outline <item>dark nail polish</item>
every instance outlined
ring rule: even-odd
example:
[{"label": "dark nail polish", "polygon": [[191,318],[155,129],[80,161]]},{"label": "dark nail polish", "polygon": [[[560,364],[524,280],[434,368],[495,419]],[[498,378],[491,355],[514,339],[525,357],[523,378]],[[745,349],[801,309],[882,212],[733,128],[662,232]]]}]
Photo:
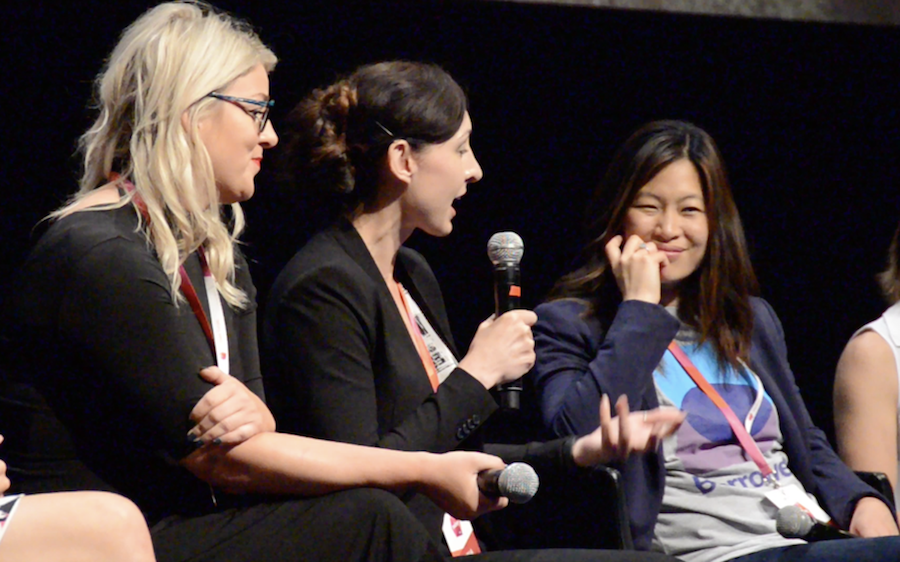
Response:
[{"label": "dark nail polish", "polygon": [[193,434],[187,434],[187,441],[192,445],[197,448],[202,447],[204,443],[200,438]]},{"label": "dark nail polish", "polygon": [[222,444],[222,440],[220,438],[216,438],[211,442],[216,445],[220,445]]}]

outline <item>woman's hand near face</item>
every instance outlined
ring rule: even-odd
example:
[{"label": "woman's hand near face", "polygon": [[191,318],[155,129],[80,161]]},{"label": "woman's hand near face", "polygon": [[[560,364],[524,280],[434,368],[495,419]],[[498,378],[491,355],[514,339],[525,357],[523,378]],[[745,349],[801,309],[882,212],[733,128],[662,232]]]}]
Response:
[{"label": "woman's hand near face", "polygon": [[537,319],[536,314],[529,310],[513,310],[496,317],[491,317],[481,323],[470,346],[468,354],[460,361],[459,366],[469,373],[487,388],[521,378],[535,363],[534,341],[531,329]]},{"label": "woman's hand near face", "polygon": [[206,393],[191,412],[190,419],[197,424],[188,432],[199,444],[214,442],[234,445],[240,443],[261,432],[275,431],[275,421],[267,406],[240,381],[215,367],[209,367],[200,371],[201,378],[217,386]]},{"label": "woman's hand near face", "polygon": [[603,394],[600,404],[600,425],[595,431],[578,439],[571,450],[576,466],[588,467],[615,461],[624,461],[632,454],[642,454],[656,450],[660,441],[672,434],[679,428],[685,417],[684,413],[674,408],[659,408],[647,411],[629,412],[626,395],[620,396],[616,404],[617,417],[611,417],[610,401],[608,395]]},{"label": "woman's hand near face", "polygon": [[644,243],[640,237],[633,235],[623,244],[623,236],[617,235],[608,242],[605,249],[609,262],[624,300],[638,300],[654,304],[659,304],[661,297],[661,286],[660,269],[668,263],[668,258],[664,253],[657,251],[656,245],[652,242]]},{"label": "woman's hand near face", "polygon": [[473,519],[485,513],[503,508],[508,504],[507,498],[492,498],[481,493],[477,485],[477,477],[480,472],[491,470],[502,470],[507,465],[497,457],[482,453],[463,451],[454,451],[442,454],[425,453],[428,463],[435,465],[425,469],[426,481],[421,484],[419,491],[426,495],[443,510],[460,519]]}]

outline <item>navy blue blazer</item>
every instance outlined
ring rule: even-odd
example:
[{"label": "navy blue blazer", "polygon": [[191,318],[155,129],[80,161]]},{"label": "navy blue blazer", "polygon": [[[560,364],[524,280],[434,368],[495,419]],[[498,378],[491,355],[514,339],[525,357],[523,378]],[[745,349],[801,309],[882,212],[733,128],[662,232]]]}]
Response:
[{"label": "navy blue blazer", "polygon": [[[655,408],[659,406],[653,380],[653,372],[679,328],[679,322],[661,306],[638,301],[622,302],[608,330],[595,317],[583,318],[586,303],[569,298],[537,306],[538,321],[534,328],[537,361],[532,373],[545,427],[555,436],[587,434],[598,426],[600,397],[605,392],[612,400],[627,394],[631,410]],[[759,376],[779,413],[780,425],[791,470],[842,528],[848,528],[857,500],[871,495],[885,501],[877,492],[862,482],[836,455],[823,432],[813,424],[799,392],[789,365],[782,326],[770,305],[762,299],[752,298],[754,325],[749,365]],[[632,457],[618,467],[623,474],[633,537],[637,549],[649,549],[662,499],[665,475],[662,456],[655,453]]]}]

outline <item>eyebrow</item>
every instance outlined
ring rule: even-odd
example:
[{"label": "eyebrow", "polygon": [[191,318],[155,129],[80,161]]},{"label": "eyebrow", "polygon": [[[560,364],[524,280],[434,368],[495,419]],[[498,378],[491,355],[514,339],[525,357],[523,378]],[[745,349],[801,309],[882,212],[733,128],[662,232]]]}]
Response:
[{"label": "eyebrow", "polygon": [[[689,194],[678,199],[675,203],[680,203],[690,199],[697,199],[703,202],[704,198],[702,196],[693,194]],[[635,197],[635,201],[641,197],[650,197],[658,201],[662,200],[660,197],[652,193],[641,191]]]}]

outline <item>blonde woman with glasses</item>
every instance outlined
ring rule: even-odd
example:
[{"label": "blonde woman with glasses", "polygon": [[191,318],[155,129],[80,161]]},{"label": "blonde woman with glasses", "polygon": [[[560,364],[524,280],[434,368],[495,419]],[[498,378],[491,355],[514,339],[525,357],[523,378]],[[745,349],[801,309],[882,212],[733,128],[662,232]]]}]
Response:
[{"label": "blonde woman with glasses", "polygon": [[51,215],[52,220],[19,274],[4,325],[12,353],[70,431],[86,464],[141,508],[148,521],[158,560],[294,561],[299,560],[434,560],[440,558],[425,531],[391,491],[420,491],[460,517],[469,518],[504,505],[506,500],[481,497],[475,484],[478,472],[505,466],[497,457],[469,452],[440,455],[379,450],[276,433],[273,419],[264,403],[256,342],[255,290],[236,242],[244,224],[240,203],[250,198],[266,151],[279,140],[269,119],[269,76],[277,59],[246,24],[202,4],[175,2],[153,7],[126,29],[97,81],[98,118],[80,141],[85,164],[80,189],[69,203]]}]

